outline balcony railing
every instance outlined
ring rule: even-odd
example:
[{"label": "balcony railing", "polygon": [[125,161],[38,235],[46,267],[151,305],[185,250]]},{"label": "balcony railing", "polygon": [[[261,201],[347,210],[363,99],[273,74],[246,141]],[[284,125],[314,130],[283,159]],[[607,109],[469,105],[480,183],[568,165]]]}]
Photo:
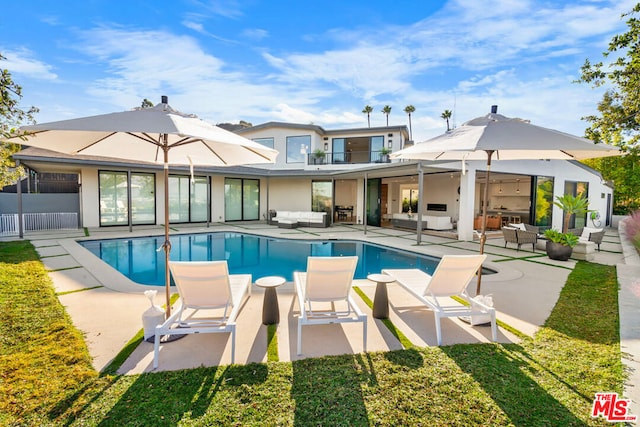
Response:
[{"label": "balcony railing", "polygon": [[307,154],[307,164],[310,165],[335,164],[356,164],[379,163],[389,163],[390,161],[388,154],[388,151],[348,151],[346,152],[330,152],[319,155],[318,153],[313,153]]}]

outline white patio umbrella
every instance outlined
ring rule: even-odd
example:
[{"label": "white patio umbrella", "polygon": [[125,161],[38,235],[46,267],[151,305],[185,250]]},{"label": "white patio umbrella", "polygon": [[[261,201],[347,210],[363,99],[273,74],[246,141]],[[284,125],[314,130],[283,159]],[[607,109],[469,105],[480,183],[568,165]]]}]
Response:
[{"label": "white patio umbrella", "polygon": [[[486,160],[487,164],[482,211],[482,223],[480,241],[480,254],[484,253],[486,238],[487,204],[488,186],[492,159],[499,160],[549,159],[576,160],[621,155],[620,148],[604,144],[595,144],[590,140],[547,128],[532,125],[528,120],[506,117],[497,113],[497,106],[492,106],[492,113],[468,121],[457,128],[423,142],[391,154],[390,158],[422,160],[462,160],[464,173],[464,160]],[[476,293],[480,294],[481,280],[481,272],[479,272]]]},{"label": "white patio umbrella", "polygon": [[169,200],[168,193],[169,165],[208,166],[226,166],[276,162],[277,151],[199,119],[195,115],[185,114],[175,110],[168,105],[167,97],[163,95],[161,103],[152,108],[138,108],[133,110],[21,127],[21,131],[29,132],[25,138],[13,137],[9,141],[72,155],[101,156],[132,161],[156,162],[164,165],[165,240],[163,246],[165,253],[166,316],[170,316],[170,275],[168,265],[170,252],[169,229]]}]

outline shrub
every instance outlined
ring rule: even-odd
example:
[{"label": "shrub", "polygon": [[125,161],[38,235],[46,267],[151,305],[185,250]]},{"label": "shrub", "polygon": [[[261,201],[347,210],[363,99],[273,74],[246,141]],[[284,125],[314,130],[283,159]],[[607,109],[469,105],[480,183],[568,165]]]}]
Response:
[{"label": "shrub", "polygon": [[574,247],[578,244],[578,236],[571,233],[563,233],[554,229],[548,229],[544,231],[545,237],[552,242],[561,244],[565,246]]},{"label": "shrub", "polygon": [[636,248],[640,249],[640,210],[636,210],[630,214],[629,218],[625,221],[625,233],[627,238],[633,243]]}]

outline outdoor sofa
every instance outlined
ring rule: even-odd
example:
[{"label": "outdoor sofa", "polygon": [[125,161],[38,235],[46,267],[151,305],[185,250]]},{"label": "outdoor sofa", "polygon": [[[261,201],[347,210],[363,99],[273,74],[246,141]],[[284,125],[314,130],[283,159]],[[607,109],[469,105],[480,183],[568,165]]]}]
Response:
[{"label": "outdoor sofa", "polygon": [[276,211],[276,215],[269,220],[269,225],[277,225],[281,222],[290,224],[295,221],[298,225],[302,226],[324,228],[329,226],[329,218],[326,212],[296,211]]}]

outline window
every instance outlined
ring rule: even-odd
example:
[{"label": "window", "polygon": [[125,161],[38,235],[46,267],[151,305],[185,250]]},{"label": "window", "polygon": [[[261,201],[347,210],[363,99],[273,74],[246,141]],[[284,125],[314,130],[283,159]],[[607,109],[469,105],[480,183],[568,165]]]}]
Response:
[{"label": "window", "polygon": [[310,143],[311,139],[310,135],[305,135],[303,136],[292,136],[286,138],[286,145],[287,143],[286,151],[287,155],[286,160],[287,163],[304,163],[306,156],[310,147]]},{"label": "window", "polygon": [[348,162],[346,150],[346,142],[344,138],[332,138],[333,154],[333,163],[346,163]]},{"label": "window", "polygon": [[155,224],[156,220],[155,213],[156,208],[155,201],[155,174],[147,174],[131,173],[132,224]]},{"label": "window", "polygon": [[225,178],[225,221],[254,220],[259,220],[259,204],[260,192],[259,194],[260,181],[256,179]]},{"label": "window", "polygon": [[534,225],[539,226],[545,229],[551,227],[552,223],[553,201],[553,193],[554,181],[553,177],[535,176],[537,177],[533,177],[535,189],[533,203],[535,215]]},{"label": "window", "polygon": [[[124,225],[129,224],[128,197],[128,172],[99,171],[99,198],[100,206],[99,213],[101,226]],[[131,220],[133,225],[146,224],[155,224],[155,174],[131,173]]]},{"label": "window", "polygon": [[330,181],[312,181],[312,212],[326,212],[329,216],[332,210],[332,201],[333,197],[332,184]]},{"label": "window", "polygon": [[100,222],[100,226],[115,225],[123,225],[128,224],[128,217],[127,208],[128,204],[127,195],[127,172],[99,172],[99,180]]},{"label": "window", "polygon": [[381,155],[380,151],[384,148],[384,136],[374,136],[370,138],[370,162],[379,162]]},{"label": "window", "polygon": [[274,138],[254,138],[253,141],[272,149],[274,148]]},{"label": "window", "polygon": [[169,176],[169,220],[174,223],[197,222],[203,222],[207,221],[209,212],[208,205],[208,177],[194,177],[192,184],[190,176]]}]

